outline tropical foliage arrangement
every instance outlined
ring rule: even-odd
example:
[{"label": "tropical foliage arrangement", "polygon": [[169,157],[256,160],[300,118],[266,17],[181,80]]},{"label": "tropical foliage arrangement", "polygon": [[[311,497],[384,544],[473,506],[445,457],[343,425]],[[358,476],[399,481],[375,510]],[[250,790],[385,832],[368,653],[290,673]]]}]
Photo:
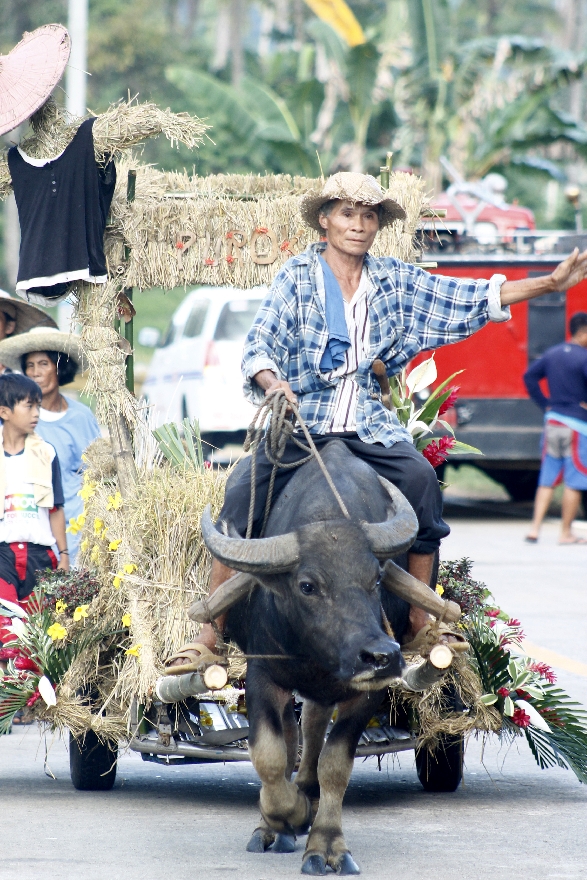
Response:
[{"label": "tropical foliage arrangement", "polygon": [[521,646],[524,636],[520,623],[497,606],[489,590],[471,577],[472,560],[463,560],[442,563],[437,590],[443,597],[459,603],[463,612],[461,626],[471,646],[470,664],[479,677],[483,692],[479,702],[498,711],[501,722],[500,735],[508,739],[523,734],[540,768],[545,768],[556,765],[573,770],[580,782],[587,783],[587,712],[556,685],[556,675],[550,667],[525,655]]},{"label": "tropical foliage arrangement", "polygon": [[[455,372],[424,399],[423,396],[437,379],[437,369],[433,355],[408,373],[405,369],[398,375],[390,378],[390,387],[393,406],[400,422],[411,433],[416,447],[433,466],[437,467],[446,461],[448,455],[457,453],[482,454],[477,448],[456,440],[452,426],[443,417],[456,401],[459,388],[448,384],[462,371]],[[449,433],[436,438],[430,435],[442,428]]]}]

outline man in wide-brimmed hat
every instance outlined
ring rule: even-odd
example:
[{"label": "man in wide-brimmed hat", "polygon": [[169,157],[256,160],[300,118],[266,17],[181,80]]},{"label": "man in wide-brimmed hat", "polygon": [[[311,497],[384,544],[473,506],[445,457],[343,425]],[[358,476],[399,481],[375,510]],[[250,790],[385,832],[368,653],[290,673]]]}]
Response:
[{"label": "man in wide-brimmed hat", "polygon": [[[380,389],[371,368],[375,359],[383,360],[388,375],[397,374],[420,352],[465,339],[490,321],[508,321],[509,305],[554,291],[564,291],[587,276],[587,254],[576,251],[550,275],[512,282],[501,275],[477,281],[437,276],[393,258],[376,259],[368,253],[379,229],[405,217],[403,209],[384,192],[377,181],[369,175],[341,172],[328,179],[320,192],[311,192],[302,197],[301,212],[304,222],[326,239],[290,259],[282,268],[260,308],[245,343],[242,367],[247,398],[257,405],[279,388],[296,404],[319,449],[334,436],[404,493],[418,517],[419,531],[408,558],[409,572],[430,585],[436,551],[449,530],[442,518],[442,498],[434,469],[414,447],[411,435],[382,403]],[[230,522],[239,534],[245,536],[250,502],[250,459],[242,461],[232,475],[219,519]],[[272,469],[261,443],[256,456],[256,485],[253,538],[262,524]],[[404,640],[409,641],[428,621],[426,613],[412,607]],[[213,592],[232,572],[214,559],[210,587]],[[278,469],[272,497],[276,498],[296,469]],[[306,453],[289,440],[282,461],[295,464]],[[210,625],[200,632],[199,641],[213,650],[216,638]]]},{"label": "man in wide-brimmed hat", "polygon": [[[64,496],[66,521],[77,518],[83,511],[83,502],[78,493],[82,486],[83,470],[82,454],[89,444],[101,434],[97,421],[89,407],[61,393],[61,387],[72,382],[79,371],[83,371],[86,367],[78,336],[50,327],[34,327],[27,332],[0,342],[0,360],[13,370],[19,370],[39,385],[42,395],[40,416],[36,431],[41,437],[55,448],[60,463]],[[67,535],[67,549],[71,565],[75,564],[79,542],[79,534],[70,531]]]}]

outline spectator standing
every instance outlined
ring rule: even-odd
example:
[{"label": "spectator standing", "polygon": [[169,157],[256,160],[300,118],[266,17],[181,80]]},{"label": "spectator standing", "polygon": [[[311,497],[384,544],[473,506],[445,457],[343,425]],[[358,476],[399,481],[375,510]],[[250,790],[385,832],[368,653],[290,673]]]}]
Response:
[{"label": "spectator standing", "polygon": [[[34,328],[29,332],[18,337],[0,342],[0,360],[13,369],[19,369],[38,384],[42,392],[42,400],[37,433],[55,448],[60,462],[65,502],[65,515],[67,522],[81,514],[83,509],[83,501],[78,493],[82,485],[83,462],[81,456],[89,444],[102,434],[91,409],[83,404],[61,394],[60,387],[73,381],[79,369],[84,369],[83,358],[77,337],[51,328]],[[67,533],[67,541],[71,565],[75,564],[79,547],[79,534]]]},{"label": "spectator standing", "polygon": [[[572,524],[577,514],[582,492],[587,491],[587,312],[578,312],[571,317],[569,327],[570,341],[552,347],[540,358],[533,362],[525,374],[524,379],[529,395],[546,413],[542,461],[531,529],[525,540],[530,543],[537,543],[541,525],[551,502],[555,485],[564,482],[560,544],[587,544],[585,540],[573,534]],[[539,384],[543,378],[548,381],[549,397],[545,396]]]}]

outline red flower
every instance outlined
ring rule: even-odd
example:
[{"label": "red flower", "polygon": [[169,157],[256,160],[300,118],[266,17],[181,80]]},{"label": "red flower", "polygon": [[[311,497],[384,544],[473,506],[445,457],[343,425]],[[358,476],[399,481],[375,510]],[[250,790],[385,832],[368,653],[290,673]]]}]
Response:
[{"label": "red flower", "polygon": [[41,671],[37,665],[29,657],[23,656],[17,656],[14,660],[14,668],[23,671],[31,671],[41,675]]},{"label": "red flower", "polygon": [[557,681],[557,677],[552,668],[545,663],[540,661],[530,663],[527,669],[539,673],[541,677],[545,678],[549,683],[553,684]]},{"label": "red flower", "polygon": [[509,692],[510,693],[508,689],[504,687],[500,687],[497,691],[498,695],[504,698],[509,696]]},{"label": "red flower", "polygon": [[485,615],[491,618],[496,618],[500,615],[500,610],[498,609],[491,609],[485,611]]},{"label": "red flower", "polygon": [[212,467],[212,465],[210,461],[204,461],[204,468],[207,469],[211,469]]},{"label": "red flower", "polygon": [[513,723],[522,728],[530,727],[531,719],[529,714],[528,714],[522,709],[518,707],[514,711],[512,718]]},{"label": "red flower", "polygon": [[210,258],[206,258],[205,261],[205,265],[210,266],[214,266],[215,264],[215,260]]},{"label": "red flower", "polygon": [[280,251],[284,252],[288,250],[290,246],[290,242],[289,240],[285,240],[281,243],[280,247]]},{"label": "red flower", "polygon": [[254,230],[258,234],[262,234],[264,235],[268,233],[268,228],[266,227],[258,227]]},{"label": "red flower", "polygon": [[451,392],[445,401],[441,405],[438,412],[438,415],[442,416],[452,407],[453,407],[458,397],[458,391],[460,390],[460,386],[455,386],[450,388]]},{"label": "red flower", "polygon": [[180,240],[176,242],[176,248],[180,250],[184,248],[185,246],[184,242]]},{"label": "red flower", "polygon": [[13,659],[22,655],[22,649],[15,647],[3,647],[0,651],[0,660],[4,661],[8,660]]},{"label": "red flower", "polygon": [[13,618],[6,616],[0,616],[0,627],[4,627],[11,626],[13,621]]},{"label": "red flower", "polygon": [[34,691],[34,692],[31,696],[27,701],[26,704],[28,707],[32,707],[41,697],[41,695],[38,689]]},{"label": "red flower", "polygon": [[226,258],[227,263],[231,264],[235,259],[233,255],[231,254],[229,254]]},{"label": "red flower", "polygon": [[454,437],[447,435],[440,437],[439,444],[439,449],[442,454],[448,454],[449,450],[453,448],[456,442]]},{"label": "red flower", "polygon": [[446,460],[446,456],[441,453],[438,443],[433,439],[422,451],[422,453],[432,466],[435,468],[442,464]]},{"label": "red flower", "polygon": [[510,627],[514,628],[516,627],[520,627],[520,621],[514,618],[510,618],[507,622],[507,626]]}]

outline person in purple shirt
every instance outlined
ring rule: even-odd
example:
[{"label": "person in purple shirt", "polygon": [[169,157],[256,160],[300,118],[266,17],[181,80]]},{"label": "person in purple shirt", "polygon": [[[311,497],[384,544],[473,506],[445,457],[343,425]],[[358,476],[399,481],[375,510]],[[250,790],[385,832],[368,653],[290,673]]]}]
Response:
[{"label": "person in purple shirt", "polygon": [[[537,543],[541,525],[549,507],[555,486],[564,481],[560,544],[587,544],[586,540],[573,534],[571,525],[577,514],[582,492],[587,492],[587,312],[578,312],[571,317],[569,327],[571,340],[552,347],[540,358],[533,362],[525,374],[524,379],[530,397],[546,414],[543,441],[543,455],[531,529],[525,540],[530,543]],[[542,378],[548,381],[549,397],[545,396],[540,386]]]}]

